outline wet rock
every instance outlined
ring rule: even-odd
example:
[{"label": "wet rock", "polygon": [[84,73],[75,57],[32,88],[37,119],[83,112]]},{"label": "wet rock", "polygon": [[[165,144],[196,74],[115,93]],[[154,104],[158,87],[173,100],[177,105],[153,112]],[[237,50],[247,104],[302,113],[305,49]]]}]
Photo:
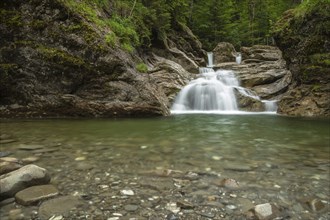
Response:
[{"label": "wet rock", "polygon": [[16,142],[16,140],[12,139],[0,139],[0,144],[5,144],[9,143]]},{"label": "wet rock", "polygon": [[126,205],[125,204],[124,209],[129,212],[133,212],[137,210],[139,207],[140,206],[136,205],[128,204],[130,205]]},{"label": "wet rock", "polygon": [[25,217],[21,209],[12,209],[14,210],[10,210],[9,213],[9,219],[14,220],[21,220],[25,219]]},{"label": "wet rock", "polygon": [[180,207],[178,207],[176,203],[172,202],[170,202],[166,204],[165,209],[172,212],[172,213],[176,214],[181,211]]},{"label": "wet rock", "polygon": [[8,151],[0,151],[0,158],[5,157],[6,157],[12,154],[12,152]]},{"label": "wet rock", "polygon": [[211,212],[201,211],[197,211],[196,214],[200,215],[207,218],[214,218],[215,216],[215,214]]},{"label": "wet rock", "polygon": [[7,205],[11,203],[14,203],[15,202],[15,198],[10,198],[6,199],[2,201],[0,201],[0,207]]},{"label": "wet rock", "polygon": [[308,206],[312,211],[316,212],[323,211],[321,210],[325,209],[326,205],[320,200],[316,198],[312,199],[306,202]]},{"label": "wet rock", "polygon": [[27,165],[17,170],[11,172],[7,174],[1,176],[0,183],[0,195],[2,199],[3,199],[14,196],[17,192],[21,190],[30,186],[36,185],[40,185],[49,183],[50,179],[50,177],[46,169],[39,167],[35,165]]},{"label": "wet rock", "polygon": [[236,51],[233,45],[227,42],[221,42],[217,44],[217,46],[213,49],[214,63],[216,64],[226,62],[235,62],[235,58],[234,54],[236,54]]},{"label": "wet rock", "polygon": [[34,156],[29,156],[31,157],[23,158],[22,161],[24,164],[30,164],[35,162],[39,160],[41,158]]},{"label": "wet rock", "polygon": [[[260,220],[273,219],[279,216],[279,211],[277,207],[269,203],[263,203],[265,204],[260,204],[256,205],[253,209],[254,216],[258,219]],[[248,215],[250,215],[249,213]]]},{"label": "wet rock", "polygon": [[226,179],[222,179],[214,181],[213,183],[218,186],[223,187],[234,190],[234,189],[238,189],[239,188],[239,184],[236,180],[229,178],[224,178]]},{"label": "wet rock", "polygon": [[15,194],[16,201],[20,204],[26,206],[34,204],[37,202],[53,197],[59,194],[59,191],[52,185],[40,185],[38,186],[33,186],[25,189]]},{"label": "wet rock", "polygon": [[18,169],[22,167],[23,165],[20,164],[15,162],[9,162],[3,161],[5,162],[0,162],[0,175],[2,175],[13,171]]},{"label": "wet rock", "polygon": [[72,209],[82,204],[82,203],[77,197],[71,196],[64,196],[52,199],[43,202],[39,208],[39,216],[42,220],[47,219],[54,215],[64,215],[70,211]]},{"label": "wet rock", "polygon": [[181,200],[176,203],[178,207],[179,207],[183,209],[193,209],[195,206],[191,203],[187,201]]},{"label": "wet rock", "polygon": [[34,151],[40,149],[42,149],[46,146],[40,145],[36,145],[38,144],[33,145],[25,144],[20,144],[18,148],[20,150]]},{"label": "wet rock", "polygon": [[119,192],[123,195],[131,196],[135,195],[134,191],[130,189],[125,189],[123,190],[122,190]]}]

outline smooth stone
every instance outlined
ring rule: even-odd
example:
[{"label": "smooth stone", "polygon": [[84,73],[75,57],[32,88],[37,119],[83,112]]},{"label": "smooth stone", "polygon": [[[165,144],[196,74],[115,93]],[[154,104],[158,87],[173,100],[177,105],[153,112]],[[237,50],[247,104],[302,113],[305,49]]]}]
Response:
[{"label": "smooth stone", "polygon": [[0,158],[5,157],[6,157],[12,154],[12,152],[8,151],[0,151]]},{"label": "smooth stone", "polygon": [[2,157],[1,159],[0,157],[0,161],[4,162],[19,163],[20,163],[20,160],[14,157]]},{"label": "smooth stone", "polygon": [[132,212],[136,211],[139,207],[140,206],[134,205],[128,204],[130,205],[125,205],[124,208],[126,211]]},{"label": "smooth stone", "polygon": [[239,188],[239,184],[236,180],[229,178],[224,178],[226,179],[218,180],[214,181],[214,184],[218,186],[223,187],[234,190],[234,189],[238,189]]},{"label": "smooth stone", "polygon": [[26,206],[34,204],[39,201],[47,199],[55,196],[59,194],[59,191],[52,185],[40,185],[38,186],[34,186],[30,187],[18,192],[15,196],[17,203],[21,204]]},{"label": "smooth stone", "polygon": [[0,162],[0,175],[6,174],[11,172],[17,170],[23,166],[23,165],[13,162]]},{"label": "smooth stone", "polygon": [[264,219],[271,216],[273,213],[272,209],[272,205],[270,203],[266,203],[264,204],[260,204],[255,206],[254,209],[255,213],[259,219]]},{"label": "smooth stone", "polygon": [[78,164],[77,162],[76,169],[77,170],[82,171],[89,170],[93,169],[95,166],[91,164],[83,162],[79,162]]},{"label": "smooth stone", "polygon": [[215,214],[210,212],[195,212],[198,214],[204,217],[210,218],[214,218],[215,216]]},{"label": "smooth stone", "polygon": [[40,158],[39,157],[31,156],[32,157],[23,158],[22,161],[23,163],[28,164],[33,163],[39,160]]},{"label": "smooth stone", "polygon": [[125,190],[121,190],[120,193],[123,195],[133,196],[134,195],[134,191],[129,189]]},{"label": "smooth stone", "polygon": [[324,203],[320,200],[316,198],[314,199],[313,199],[307,202],[308,205],[310,209],[314,211],[314,212],[318,212],[323,210],[326,207]]},{"label": "smooth stone", "polygon": [[6,199],[0,202],[0,207],[10,204],[14,202],[15,202],[15,198],[10,198]]},{"label": "smooth stone", "polygon": [[32,165],[27,165],[22,167],[19,169],[6,174],[2,175],[0,181],[0,194],[1,200],[11,197],[13,197],[17,192],[22,190],[30,186],[47,184],[49,183],[51,178],[50,177],[46,169],[30,164]]},{"label": "smooth stone", "polygon": [[32,145],[20,144],[18,148],[18,149],[22,150],[26,150],[29,151],[41,149],[45,147],[46,146],[40,145]]},{"label": "smooth stone", "polygon": [[51,199],[44,202],[43,202],[39,208],[39,216],[42,220],[47,219],[55,215],[55,216],[60,215],[64,215],[74,208],[83,203],[77,198],[79,197],[71,196],[63,196],[57,198]]},{"label": "smooth stone", "polygon": [[16,140],[12,139],[3,139],[5,140],[0,140],[0,144],[4,144],[16,142]]}]

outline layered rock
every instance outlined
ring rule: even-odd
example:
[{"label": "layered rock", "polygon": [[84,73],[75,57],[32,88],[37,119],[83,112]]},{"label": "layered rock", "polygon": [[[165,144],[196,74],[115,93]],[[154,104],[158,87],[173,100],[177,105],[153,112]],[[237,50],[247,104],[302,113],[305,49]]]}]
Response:
[{"label": "layered rock", "polygon": [[[14,1],[5,0],[0,3],[1,24],[0,29],[0,117],[61,117],[65,116],[84,117],[142,116],[168,115],[170,103],[167,94],[171,93],[161,87],[167,83],[150,81],[150,74],[137,72],[137,64],[142,63],[141,54],[124,50],[117,45],[113,45],[107,41],[108,30],[68,7],[65,1],[50,0]],[[198,58],[203,51],[199,42],[185,26],[178,24],[175,31],[187,33],[182,35],[173,33],[165,41],[166,47],[156,48],[156,54],[177,63],[186,69],[197,72],[197,66],[204,61]],[[162,72],[171,73],[174,71],[162,65],[158,65]],[[107,14],[101,11],[97,11],[99,16],[106,18]],[[149,68],[152,72],[155,65],[157,58]]]},{"label": "layered rock", "polygon": [[[287,91],[291,83],[291,73],[286,68],[286,64],[282,57],[281,52],[277,47],[261,45],[257,45],[250,47],[241,47],[242,59],[242,63],[238,64],[233,62],[216,63],[215,68],[220,69],[231,69],[235,71],[236,75],[239,79],[242,86],[249,89],[249,94],[245,94],[239,91],[236,92],[238,101],[239,108],[243,110],[254,111],[261,111],[265,110],[265,104],[260,100],[280,100],[285,92]],[[232,56],[228,53],[228,57]]]},{"label": "layered rock", "polygon": [[330,63],[329,24],[330,16],[329,12],[330,8],[329,4],[324,1],[314,1],[312,2],[307,2],[298,9],[287,11],[282,18],[277,24],[275,30],[275,37],[276,43],[283,52],[283,56],[286,61],[289,68],[293,75],[293,85],[286,95],[279,103],[279,112],[284,114],[304,116],[330,116],[330,100],[329,96],[330,90]]}]

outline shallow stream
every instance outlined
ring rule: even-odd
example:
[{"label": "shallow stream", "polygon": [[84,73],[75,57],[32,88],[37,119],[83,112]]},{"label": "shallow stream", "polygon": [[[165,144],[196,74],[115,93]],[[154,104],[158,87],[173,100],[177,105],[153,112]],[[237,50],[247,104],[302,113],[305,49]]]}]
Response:
[{"label": "shallow stream", "polygon": [[[195,114],[193,115],[175,115],[168,117],[141,119],[84,119],[11,120],[1,121],[1,134],[9,135],[14,142],[1,144],[1,151],[10,151],[13,157],[22,158],[37,156],[36,164],[49,170],[52,177],[52,183],[57,186],[63,195],[74,194],[84,195],[88,207],[70,214],[70,218],[85,219],[116,219],[128,219],[132,216],[138,219],[175,219],[175,214],[180,219],[239,219],[254,204],[271,203],[282,209],[288,219],[325,219],[329,217],[330,129],[329,120],[285,117],[276,115],[239,115]],[[219,178],[230,178],[239,182],[239,188],[233,191],[213,183]],[[183,199],[195,206],[191,209],[179,207],[179,211],[170,210],[167,205],[177,199]],[[130,187],[135,193],[135,198],[120,195],[120,190]],[[319,209],[310,205],[315,199],[327,207]],[[25,210],[27,217],[37,213],[37,206]],[[7,218],[10,207],[6,206],[0,216]],[[128,209],[128,204],[137,206],[134,210]],[[196,178],[185,178],[193,174],[196,174]],[[201,191],[201,195],[195,195],[195,191]],[[209,196],[217,196],[213,201]],[[213,215],[202,215],[207,212]],[[191,182],[181,182],[186,179]],[[173,214],[173,218],[168,217]]]}]

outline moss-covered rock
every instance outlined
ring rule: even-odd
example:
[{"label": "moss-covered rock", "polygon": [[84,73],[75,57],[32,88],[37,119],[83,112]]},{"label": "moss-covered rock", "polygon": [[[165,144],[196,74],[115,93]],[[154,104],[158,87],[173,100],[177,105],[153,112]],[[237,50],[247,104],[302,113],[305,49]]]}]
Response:
[{"label": "moss-covered rock", "polygon": [[[285,13],[280,21],[276,25],[274,29],[275,39],[277,44],[283,52],[283,56],[286,61],[289,68],[293,75],[294,83],[291,88],[297,92],[289,91],[288,98],[280,102],[280,112],[285,114],[304,115],[319,115],[330,116],[330,99],[328,98],[330,90],[330,58],[330,45],[329,41],[330,31],[330,5],[328,0],[315,1],[311,0],[305,2],[295,9]],[[317,104],[310,110],[311,101],[306,101],[307,99],[317,103],[319,99],[323,104]],[[304,94],[303,98],[294,96],[294,94]],[[316,84],[318,89],[314,89]],[[299,110],[294,110],[294,108],[299,108]],[[303,93],[298,91],[304,91]]]},{"label": "moss-covered rock", "polygon": [[[133,53],[129,53],[124,50],[107,22],[109,18],[106,13],[96,6],[87,5],[88,1],[40,0],[23,1],[19,0],[1,0],[0,6],[0,117],[29,117],[52,116],[112,116],[147,115],[168,115],[168,99],[162,90],[148,82],[148,75],[136,72],[135,65],[142,60]],[[20,108],[10,108],[14,104]]]}]

